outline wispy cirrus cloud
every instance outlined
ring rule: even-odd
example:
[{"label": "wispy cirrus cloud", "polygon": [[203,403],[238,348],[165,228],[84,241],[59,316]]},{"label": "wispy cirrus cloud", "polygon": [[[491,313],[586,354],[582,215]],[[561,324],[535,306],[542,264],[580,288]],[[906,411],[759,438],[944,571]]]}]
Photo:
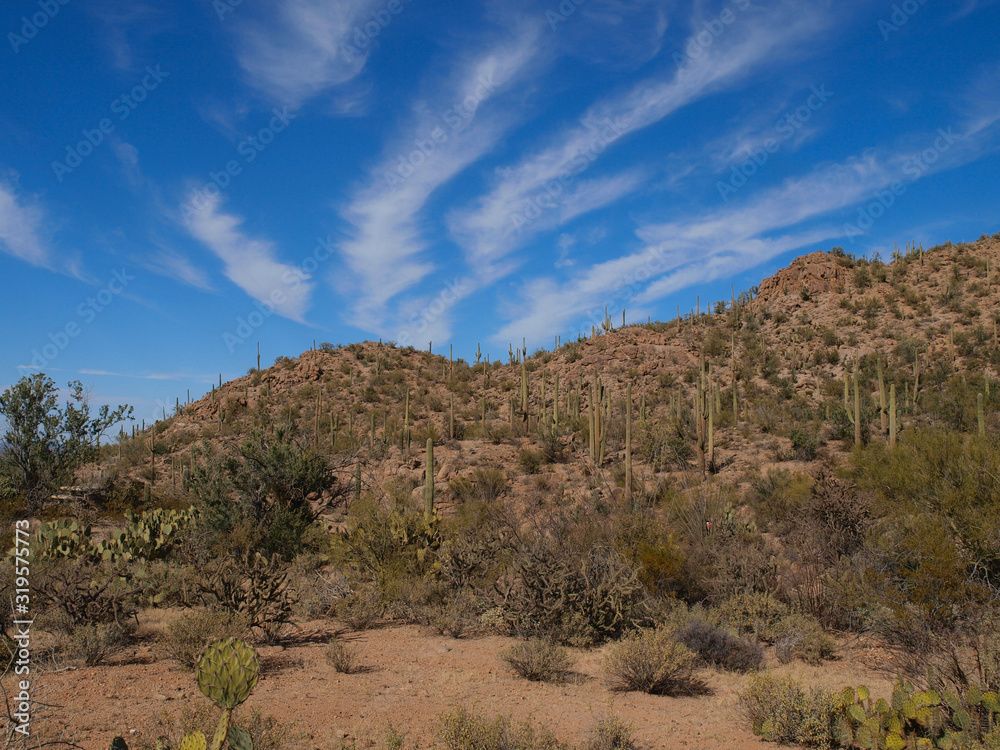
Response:
[{"label": "wispy cirrus cloud", "polygon": [[301,323],[309,306],[314,283],[303,279],[301,270],[276,260],[276,248],[271,241],[249,237],[241,228],[243,218],[220,211],[220,199],[216,196],[206,200],[202,210],[193,213],[184,221],[187,231],[224,262],[224,274],[257,302],[273,305],[276,313]]},{"label": "wispy cirrus cloud", "polygon": [[228,18],[237,28],[238,60],[245,73],[246,82],[271,100],[294,107],[329,88],[349,81],[363,71],[368,55],[367,50],[358,48],[351,42],[356,26],[373,10],[379,7],[377,0],[277,0],[267,5],[261,16],[249,17],[251,9],[245,6]]},{"label": "wispy cirrus cloud", "polygon": [[436,267],[423,256],[428,246],[420,216],[433,193],[493,149],[501,137],[524,117],[521,108],[500,106],[495,100],[539,66],[543,58],[537,24],[525,24],[511,37],[468,59],[461,60],[448,80],[433,94],[417,101],[407,124],[389,142],[377,163],[369,171],[366,182],[340,212],[350,225],[349,238],[339,248],[340,254],[354,276],[351,286],[359,291],[354,294],[351,321],[367,330],[385,330],[399,321],[418,301],[403,302],[394,316],[388,308],[389,301],[423,281]]},{"label": "wispy cirrus cloud", "polygon": [[[481,263],[508,254],[535,231],[560,223],[557,219],[533,223],[529,232],[525,232],[521,218],[538,210],[531,207],[555,192],[562,203],[580,202],[583,190],[593,191],[594,183],[573,184],[577,176],[624,135],[652,126],[683,107],[703,97],[740,82],[765,65],[783,61],[788,53],[827,27],[830,21],[826,3],[818,3],[804,10],[801,5],[786,2],[773,9],[746,11],[713,45],[688,61],[666,79],[647,78],[624,92],[596,102],[583,114],[578,123],[563,130],[552,138],[548,146],[500,172],[501,178],[492,190],[469,207],[453,213],[450,224],[453,235],[466,248],[470,259]],[[621,174],[606,178],[594,178],[607,182],[604,201],[589,199],[587,211],[606,205],[621,197],[623,192],[610,189],[612,184],[623,185]],[[580,215],[581,211],[569,212],[568,219]]]},{"label": "wispy cirrus cloud", "polygon": [[144,254],[135,261],[148,270],[187,285],[206,291],[212,291],[213,287],[206,272],[193,264],[191,260],[182,254],[166,246],[160,245],[156,251]]},{"label": "wispy cirrus cloud", "polygon": [[39,204],[19,198],[13,185],[0,181],[0,248],[20,260],[42,268],[51,268],[52,260],[47,241],[42,237],[42,228],[44,221],[44,214]]},{"label": "wispy cirrus cloud", "polygon": [[[931,174],[956,168],[1000,149],[997,130],[1000,117],[980,115],[960,125],[909,139],[909,144],[889,150],[871,150],[839,162],[819,166],[807,174],[758,193],[739,206],[725,207],[688,219],[642,225],[636,231],[641,250],[589,266],[563,281],[541,277],[525,282],[517,301],[508,308],[509,321],[499,329],[493,339],[498,342],[522,335],[539,342],[581,318],[598,319],[605,304],[618,308],[648,305],[689,286],[735,275],[785,253],[800,250],[845,235],[845,225],[829,219],[838,211],[879,201],[879,194],[898,201],[911,184]],[[902,187],[902,192],[890,194],[888,187],[894,184]]]}]

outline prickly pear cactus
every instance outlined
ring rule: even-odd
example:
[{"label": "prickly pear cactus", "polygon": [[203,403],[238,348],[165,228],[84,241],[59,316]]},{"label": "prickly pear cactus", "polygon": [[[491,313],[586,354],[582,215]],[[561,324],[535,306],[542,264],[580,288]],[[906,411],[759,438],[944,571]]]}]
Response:
[{"label": "prickly pear cactus", "polygon": [[248,644],[240,639],[224,638],[209,644],[202,653],[197,665],[197,680],[200,691],[222,709],[233,709],[245,701],[259,680],[260,662],[256,651]]},{"label": "prickly pear cactus", "polygon": [[230,750],[253,750],[253,746],[251,736],[245,729],[235,726],[230,726],[228,730],[227,740]]},{"label": "prickly pear cactus", "polygon": [[207,750],[207,739],[205,734],[199,731],[185,735],[181,741],[178,750]]}]

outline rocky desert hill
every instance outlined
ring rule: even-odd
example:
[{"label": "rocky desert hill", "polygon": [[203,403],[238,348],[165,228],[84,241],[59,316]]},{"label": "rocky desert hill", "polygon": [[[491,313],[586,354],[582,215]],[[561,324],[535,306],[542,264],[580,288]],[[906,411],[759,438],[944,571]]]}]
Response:
[{"label": "rocky desert hill", "polygon": [[[338,346],[325,345],[226,383],[125,443],[131,476],[151,485],[154,496],[172,497],[192,459],[191,446],[208,453],[219,452],[256,427],[292,422],[318,448],[337,457],[349,485],[359,463],[365,486],[380,486],[393,477],[414,481],[416,501],[423,495],[425,439],[435,439],[436,501],[446,510],[455,502],[447,483],[478,465],[515,468],[520,454],[542,448],[547,427],[560,418],[559,459],[520,476],[516,497],[543,481],[573,500],[588,497],[598,482],[603,493],[620,492],[625,435],[625,390],[631,385],[633,404],[633,471],[639,482],[654,482],[665,473],[701,475],[695,424],[689,450],[677,445],[669,456],[651,433],[667,421],[691,422],[702,365],[714,396],[714,460],[708,470],[725,478],[736,478],[755,467],[797,460],[837,462],[843,453],[838,433],[825,420],[801,422],[802,413],[839,403],[855,360],[862,363],[863,399],[879,400],[876,359],[897,385],[901,429],[930,419],[927,411],[913,407],[913,390],[929,390],[945,373],[962,372],[981,384],[997,374],[997,322],[1000,298],[995,269],[1000,257],[1000,241],[985,236],[975,243],[898,250],[886,261],[851,258],[841,250],[802,256],[755,288],[672,321],[615,327],[613,314],[604,329],[551,351],[525,352],[513,341],[508,361],[485,363],[373,342]],[[588,418],[595,377],[605,392],[606,431],[603,461],[594,462],[588,443]],[[807,431],[807,449],[796,454],[789,435],[793,428]],[[876,432],[885,434],[878,415],[870,415]],[[527,379],[527,410],[522,403],[522,377]],[[108,449],[110,464],[117,465],[117,449]]]}]

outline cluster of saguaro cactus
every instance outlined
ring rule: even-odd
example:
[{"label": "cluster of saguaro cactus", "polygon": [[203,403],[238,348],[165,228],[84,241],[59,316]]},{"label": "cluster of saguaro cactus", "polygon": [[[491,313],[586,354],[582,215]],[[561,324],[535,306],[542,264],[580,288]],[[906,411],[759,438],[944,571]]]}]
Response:
[{"label": "cluster of saguaro cactus", "polygon": [[595,373],[594,382],[590,385],[588,417],[589,421],[589,446],[591,458],[599,467],[603,464],[607,433],[606,426],[609,394],[601,382],[599,377]]},{"label": "cluster of saguaro cactus", "polygon": [[704,355],[700,361],[700,374],[697,384],[697,389],[695,401],[695,416],[700,475],[705,476],[707,470],[714,470],[715,460],[715,417],[719,404],[711,372],[711,365],[709,365],[707,373]]}]

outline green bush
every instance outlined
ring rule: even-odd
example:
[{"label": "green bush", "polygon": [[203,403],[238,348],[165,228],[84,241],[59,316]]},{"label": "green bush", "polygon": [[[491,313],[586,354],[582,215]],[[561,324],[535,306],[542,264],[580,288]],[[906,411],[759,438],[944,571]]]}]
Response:
[{"label": "green bush", "polygon": [[551,732],[543,727],[536,727],[529,719],[518,725],[508,715],[501,715],[492,719],[461,707],[443,715],[440,719],[439,737],[446,750],[569,750],[568,746],[559,742]]},{"label": "green bush", "polygon": [[769,742],[800,744],[807,747],[828,748],[840,746],[834,732],[835,700],[829,693],[817,690],[808,695],[798,682],[789,677],[778,677],[767,672],[762,672],[752,676],[746,688],[739,696],[741,710],[750,724],[754,734]]},{"label": "green bush", "polygon": [[604,671],[611,689],[619,691],[635,691],[661,695],[689,694],[696,689],[697,684],[694,678],[695,655],[686,646],[679,642],[673,632],[664,628],[641,630],[625,637],[611,647],[604,663]]},{"label": "green bush", "polygon": [[776,654],[782,663],[787,663],[796,657],[809,664],[816,665],[833,658],[836,653],[836,643],[832,637],[825,632],[820,624],[814,618],[803,615],[794,614],[784,618],[772,629]]},{"label": "green bush", "polygon": [[519,643],[503,652],[501,656],[520,676],[531,681],[556,682],[564,680],[573,664],[568,652],[564,647],[544,639],[530,639],[530,640]]},{"label": "green bush", "polygon": [[609,716],[598,720],[591,727],[587,741],[586,750],[639,750],[633,736],[633,727],[616,716]]}]

